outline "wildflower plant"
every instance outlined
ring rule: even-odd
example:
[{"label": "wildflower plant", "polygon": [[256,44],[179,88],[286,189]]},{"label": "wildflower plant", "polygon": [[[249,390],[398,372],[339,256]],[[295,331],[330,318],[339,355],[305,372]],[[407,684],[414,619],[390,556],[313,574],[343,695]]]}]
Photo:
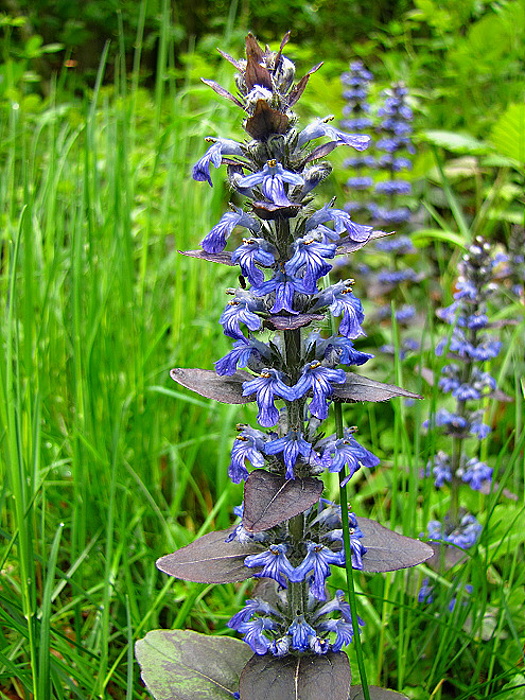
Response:
[{"label": "wildflower plant", "polygon": [[[336,255],[348,255],[383,234],[358,223],[331,202],[315,208],[313,190],[331,173],[331,165],[322,159],[336,147],[345,146],[362,153],[370,138],[333,128],[328,117],[300,129],[293,110],[317,65],[296,83],[294,64],[282,54],[288,34],[276,52],[261,48],[252,34],[247,36],[244,61],[222,54],[236,68],[237,97],[212,81],[205,81],[213,90],[239,107],[244,115],[245,142],[210,137],[210,146],[193,168],[193,178],[211,184],[210,168],[225,165],[233,195],[245,204],[234,205],[202,240],[201,249],[184,253],[201,260],[241,267],[240,287],[227,290],[230,297],[219,320],[233,348],[210,369],[175,368],[170,375],[176,382],[202,396],[230,404],[256,403],[258,427],[240,423],[232,448],[229,475],[234,483],[244,482],[244,501],[235,511],[240,521],[230,529],[209,533],[157,562],[158,569],[179,579],[210,584],[232,583],[254,578],[257,583],[243,608],[233,615],[227,625],[245,641],[181,631],[152,631],[136,647],[145,683],[157,699],[197,697],[278,700],[287,698],[347,700],[361,691],[367,700],[401,696],[392,692],[367,687],[360,643],[356,644],[363,689],[351,688],[350,665],[343,648],[357,638],[364,623],[356,613],[352,571],[385,572],[414,566],[433,555],[430,546],[388,530],[380,524],[349,512],[345,484],[360,468],[374,468],[380,460],[355,438],[356,428],[343,427],[341,403],[385,400],[399,396],[418,398],[402,388],[373,381],[350,370],[372,357],[353,346],[363,334],[364,311],[349,279],[330,284],[326,279]],[[340,506],[322,497],[323,483],[320,477],[326,472],[339,474],[342,497]],[[329,586],[333,567],[345,568],[349,579],[348,595]],[[337,431],[328,435],[320,428],[334,406]],[[246,236],[229,251],[228,240],[241,227]]]},{"label": "wildflower plant", "polygon": [[[446,355],[449,361],[442,367],[438,385],[442,392],[451,396],[454,401],[454,409],[440,408],[434,418],[435,425],[449,440],[450,452],[439,450],[427,466],[426,474],[433,477],[436,488],[450,487],[451,499],[450,511],[443,521],[432,521],[427,525],[430,538],[464,549],[470,548],[478,541],[482,528],[475,516],[465,511],[460,502],[460,487],[465,484],[475,491],[489,492],[493,474],[493,468],[479,457],[481,442],[491,434],[491,427],[484,422],[484,403],[491,397],[498,395],[496,381],[486,366],[499,354],[502,344],[493,331],[487,312],[487,300],[495,290],[494,276],[498,260],[492,254],[490,244],[478,236],[469,247],[459,265],[459,274],[452,304],[438,311],[438,317],[450,326],[450,334],[438,343],[435,351],[438,356]],[[507,398],[500,391],[499,397]],[[425,427],[431,424],[426,420]]]}]

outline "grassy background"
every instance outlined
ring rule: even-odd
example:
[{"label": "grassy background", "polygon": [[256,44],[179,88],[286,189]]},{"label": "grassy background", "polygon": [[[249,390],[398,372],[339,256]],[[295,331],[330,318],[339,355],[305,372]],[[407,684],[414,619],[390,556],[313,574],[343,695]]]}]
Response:
[{"label": "grassy background", "polygon": [[[180,256],[177,251],[194,248],[223,212],[227,201],[221,173],[213,173],[215,188],[190,180],[190,166],[203,151],[203,137],[219,132],[230,137],[239,128],[229,107],[215,100],[193,80],[195,69],[190,60],[185,84],[176,87],[170,70],[167,29],[160,46],[158,80],[152,93],[139,87],[138,70],[126,77],[123,62],[116,62],[114,86],[102,86],[107,56],[103,56],[96,86],[86,100],[54,101],[38,111],[14,100],[3,106],[0,124],[0,177],[2,336],[0,351],[1,509],[0,652],[0,698],[146,698],[133,657],[133,642],[155,627],[184,627],[224,634],[226,621],[241,604],[249,585],[205,587],[167,579],[155,569],[154,560],[213,528],[226,527],[231,509],[242,499],[240,487],[229,485],[226,472],[236,422],[254,419],[253,408],[216,405],[175,386],[167,375],[170,366],[209,367],[230,347],[216,321],[225,303],[224,288],[236,284],[230,269]],[[502,690],[522,681],[523,606],[525,517],[523,513],[523,314],[518,324],[502,331],[505,348],[492,370],[515,402],[489,406],[495,431],[486,449],[499,483],[488,497],[465,490],[463,499],[485,525],[481,544],[455,577],[438,577],[439,593],[431,606],[417,605],[415,596],[426,568],[361,579],[362,614],[367,623],[363,636],[370,681],[405,690],[412,698],[525,698],[524,690]],[[384,357],[371,363],[369,375],[423,392],[428,399],[410,408],[396,401],[386,406],[347,407],[347,423],[361,425],[361,441],[383,459],[380,468],[355,480],[352,504],[358,514],[373,517],[413,536],[423,532],[428,520],[447,511],[447,497],[419,474],[437,444],[435,434],[424,435],[419,427],[439,398],[416,373],[419,364],[436,364],[432,349],[437,332],[431,308],[423,330],[427,348],[421,357],[385,365]],[[437,284],[450,297],[459,251],[449,244],[421,247],[422,268],[430,270],[427,258],[443,273]],[[451,614],[447,602],[469,582],[476,594],[462,596]],[[311,112],[321,100],[324,84],[312,81]],[[232,80],[229,69],[213,77],[224,84]],[[336,494],[336,481],[327,480],[327,495]],[[518,500],[503,497],[502,488],[512,489]],[[332,575],[333,586],[343,586],[340,574]],[[518,305],[504,313],[520,318]],[[426,280],[420,299],[433,286]],[[458,231],[466,241],[471,231]]]}]

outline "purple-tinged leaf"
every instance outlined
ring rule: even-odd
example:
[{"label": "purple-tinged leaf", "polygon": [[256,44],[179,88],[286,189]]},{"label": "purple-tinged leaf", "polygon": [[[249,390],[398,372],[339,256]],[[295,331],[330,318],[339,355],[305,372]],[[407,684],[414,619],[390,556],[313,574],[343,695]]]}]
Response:
[{"label": "purple-tinged leaf", "polygon": [[316,147],[308,156],[302,163],[305,164],[324,157],[333,151],[337,147],[342,143],[338,141],[331,141]]},{"label": "purple-tinged leaf", "polygon": [[299,204],[293,204],[285,206],[272,203],[270,202],[256,201],[252,203],[252,208],[255,214],[264,220],[273,220],[283,218],[294,218],[299,212],[302,206]]},{"label": "purple-tinged leaf", "polygon": [[236,265],[231,260],[232,253],[228,251],[217,253],[209,253],[203,250],[199,249],[200,250],[177,251],[181,254],[185,256],[201,259],[212,262],[232,266]]},{"label": "purple-tinged leaf", "polygon": [[185,630],[153,630],[135,644],[135,654],[141,669],[141,676],[147,688],[156,700],[232,700],[233,693],[238,692],[240,674],[252,655],[250,647],[245,643],[233,638],[224,636],[216,637]]},{"label": "purple-tinged leaf", "polygon": [[156,565],[159,570],[171,576],[185,580],[200,583],[226,583],[245,580],[253,576],[253,570],[244,566],[244,560],[247,556],[258,553],[262,550],[258,545],[250,543],[241,543],[234,540],[230,542],[225,541],[232,532],[231,528],[226,530],[211,532],[199,538],[195,541],[171,554],[163,556],[157,560]]},{"label": "purple-tinged leaf", "polygon": [[265,100],[261,99],[257,101],[253,116],[246,120],[244,127],[247,132],[255,139],[264,141],[272,134],[284,134],[288,130],[290,121],[286,115],[270,107]]},{"label": "purple-tinged leaf", "polygon": [[250,90],[256,85],[272,90],[272,85],[271,76],[267,68],[260,64],[264,56],[263,52],[254,36],[251,34],[246,35],[246,48],[247,62],[244,77],[247,88]]},{"label": "purple-tinged leaf", "polygon": [[364,535],[362,542],[368,550],[363,556],[363,571],[371,573],[393,571],[414,566],[427,560],[434,555],[434,550],[428,544],[399,534],[386,528],[374,521],[366,518],[357,517],[358,524]]},{"label": "purple-tinged leaf", "polygon": [[[404,695],[391,690],[384,689],[376,686],[368,686],[370,700],[409,700],[407,696]],[[363,691],[362,686],[352,686],[350,694],[349,700],[365,700],[365,696]]]},{"label": "purple-tinged leaf", "polygon": [[355,373],[347,372],[345,384],[334,386],[333,391],[333,399],[337,401],[346,402],[359,402],[363,401],[376,402],[385,401],[397,397],[402,397],[414,399],[420,399],[424,397],[396,386],[375,381]]},{"label": "purple-tinged leaf", "polygon": [[296,316],[271,316],[264,321],[265,326],[278,330],[293,330],[307,325],[314,321],[321,321],[324,319],[324,315],[316,314],[300,314]]},{"label": "purple-tinged leaf", "polygon": [[266,530],[305,511],[318,501],[323,489],[323,484],[320,480],[313,478],[298,478],[291,480],[258,468],[250,474],[245,484],[244,491],[244,503],[243,524],[246,530],[254,533]]},{"label": "purple-tinged leaf", "polygon": [[237,60],[232,57],[232,56],[220,49],[217,49],[217,50],[221,56],[233,65],[238,71],[242,71],[243,67],[241,63]]},{"label": "purple-tinged leaf", "polygon": [[396,232],[386,232],[373,230],[367,240],[360,242],[356,242],[343,239],[337,247],[336,251],[336,255],[348,255],[358,250],[371,241],[392,235]]},{"label": "purple-tinged leaf", "polygon": [[426,565],[438,572],[443,572],[448,570],[459,564],[464,564],[469,555],[464,550],[459,547],[453,546],[434,541],[429,541],[428,544],[434,554],[426,561]]},{"label": "purple-tinged leaf", "polygon": [[234,104],[244,110],[245,108],[243,104],[227,90],[214,81],[212,80],[201,78],[202,82],[213,89],[216,93],[225,98],[229,100]]},{"label": "purple-tinged leaf", "polygon": [[204,397],[228,404],[243,404],[255,401],[255,395],[243,396],[243,383],[253,379],[253,375],[241,369],[230,376],[221,376],[210,370],[194,368],[193,369],[175,368],[170,371],[171,378],[179,384]]},{"label": "purple-tinged leaf", "polygon": [[299,81],[296,86],[292,88],[287,98],[288,106],[291,107],[299,100],[306,87],[308,82],[311,75],[321,68],[324,62],[320,62],[308,71]]},{"label": "purple-tinged leaf", "polygon": [[332,700],[349,700],[351,676],[348,656],[342,652],[330,652],[325,655],[305,655],[298,657],[291,654],[279,659],[268,654],[261,656],[255,655],[249,660],[241,674],[240,683],[240,692],[241,700],[318,700],[323,697]]}]

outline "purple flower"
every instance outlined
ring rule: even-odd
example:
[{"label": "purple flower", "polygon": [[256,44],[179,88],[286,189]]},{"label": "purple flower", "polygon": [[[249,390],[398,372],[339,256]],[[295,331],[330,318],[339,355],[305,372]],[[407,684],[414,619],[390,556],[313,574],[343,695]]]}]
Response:
[{"label": "purple flower", "polygon": [[243,244],[236,249],[232,254],[231,261],[240,265],[242,273],[249,281],[253,285],[259,285],[263,283],[265,278],[263,272],[256,267],[255,262],[265,267],[270,267],[275,261],[273,247],[263,239],[259,238],[252,238],[250,239],[243,239]]},{"label": "purple flower", "polygon": [[310,590],[313,596],[319,600],[326,600],[325,582],[327,577],[331,575],[330,564],[336,564],[340,566],[344,566],[344,552],[334,552],[324,545],[313,542],[307,542],[307,554],[299,566],[296,567],[289,576],[290,581],[297,582],[303,581],[310,572],[313,572],[313,579],[310,583]]},{"label": "purple flower", "polygon": [[285,183],[296,186],[302,186],[305,180],[298,174],[285,170],[276,160],[270,160],[263,166],[263,170],[243,177],[237,180],[237,185],[243,188],[252,188],[262,184],[261,190],[265,198],[269,201],[279,206],[290,206],[292,203],[287,196],[284,185]]},{"label": "purple flower", "polygon": [[334,257],[336,250],[335,244],[329,244],[320,242],[319,237],[314,234],[297,239],[293,245],[294,251],[292,258],[285,263],[285,272],[292,277],[300,275],[305,293],[310,294],[314,294],[317,290],[316,284],[318,279],[326,274],[331,270],[332,266],[326,263],[325,259]]},{"label": "purple flower", "polygon": [[244,337],[235,342],[232,349],[222,358],[214,363],[217,374],[222,376],[227,375],[229,376],[234,375],[238,367],[244,367],[248,366],[251,359],[261,363],[263,356],[268,358],[270,353],[267,347],[259,341],[255,340],[248,340]]},{"label": "purple flower", "polygon": [[328,338],[317,343],[316,348],[330,365],[335,365],[339,364],[360,366],[375,356],[368,353],[364,353],[355,349],[352,341],[344,336],[332,336]]},{"label": "purple flower", "polygon": [[452,474],[450,464],[450,457],[444,451],[439,451],[434,457],[432,462],[427,463],[427,476],[431,469],[435,479],[434,484],[437,488],[441,488],[445,482],[452,482]]},{"label": "purple flower", "polygon": [[253,575],[261,578],[265,577],[274,579],[281,587],[286,588],[288,584],[283,576],[287,576],[290,580],[294,580],[290,577],[294,574],[295,570],[286,555],[289,546],[283,544],[273,544],[265,551],[255,555],[250,555],[245,558],[244,565],[250,568],[263,566],[263,569],[259,572]]},{"label": "purple flower", "polygon": [[[233,628],[244,635],[243,639],[251,648],[254,653],[258,655],[263,655],[267,653],[273,642],[263,633],[267,630],[274,631],[278,629],[277,623],[270,618],[264,617],[257,617],[239,624]],[[232,626],[228,623],[230,627]]]},{"label": "purple flower", "polygon": [[294,468],[300,454],[306,464],[314,463],[318,462],[318,456],[309,442],[304,439],[302,433],[295,431],[290,431],[286,436],[272,440],[266,443],[265,448],[266,454],[271,455],[282,453],[286,469],[286,479],[295,479]]},{"label": "purple flower", "polygon": [[339,328],[339,333],[351,339],[365,334],[360,325],[364,320],[364,311],[360,300],[353,295],[351,288],[351,280],[339,282],[322,291],[318,296],[313,308],[315,310],[328,306],[333,316],[338,316],[343,315]]},{"label": "purple flower", "polygon": [[354,635],[352,623],[351,622],[347,622],[341,619],[332,619],[324,621],[318,625],[318,631],[323,632],[335,632],[336,637],[331,646],[332,652],[339,652],[342,648],[342,647],[351,643]]},{"label": "purple flower", "polygon": [[441,540],[459,547],[463,549],[467,549],[473,546],[479,538],[482,528],[474,516],[470,514],[464,514],[458,524],[452,524],[447,517],[443,523],[436,521],[430,521],[427,527],[430,539],[434,539]]},{"label": "purple flower", "polygon": [[207,181],[212,187],[212,181],[210,175],[210,163],[219,168],[222,162],[222,155],[232,155],[243,156],[244,154],[240,144],[232,140],[219,138],[208,137],[206,140],[213,143],[202,158],[194,165],[192,172],[193,179],[197,181]]},{"label": "purple flower", "polygon": [[209,253],[218,253],[224,250],[227,239],[236,226],[242,226],[254,232],[260,231],[260,225],[258,221],[240,209],[236,207],[234,211],[226,212],[219,221],[206,236],[201,243],[202,248]]},{"label": "purple flower", "polygon": [[293,305],[295,292],[305,293],[303,282],[278,270],[270,280],[268,280],[257,286],[252,288],[252,293],[256,296],[265,296],[274,292],[275,296],[274,302],[270,312],[272,314],[277,314],[282,311],[292,314],[298,314],[300,311],[294,310]]},{"label": "purple flower", "polygon": [[301,147],[308,142],[323,136],[327,136],[338,145],[348,145],[359,151],[365,150],[368,146],[370,142],[370,137],[364,135],[352,134],[348,134],[331,126],[324,120],[319,119],[305,128],[299,133],[298,144]]},{"label": "purple flower", "polygon": [[228,474],[233,483],[239,483],[248,477],[248,472],[245,466],[245,460],[249,460],[254,468],[260,468],[264,467],[265,461],[262,453],[264,449],[265,441],[265,436],[262,432],[246,426],[244,430],[235,438],[231,453],[231,459],[228,471]]},{"label": "purple flower", "polygon": [[241,322],[246,325],[248,329],[252,331],[259,330],[262,324],[261,318],[254,312],[262,310],[257,300],[253,298],[250,293],[238,293],[226,306],[219,320],[223,328],[226,335],[235,339],[244,339],[244,335],[240,329]]},{"label": "purple flower", "polygon": [[492,480],[493,469],[483,462],[474,457],[468,460],[464,466],[459,468],[456,473],[464,482],[469,484],[473,490],[480,490],[483,486],[484,482]]},{"label": "purple flower", "polygon": [[292,636],[291,647],[301,652],[308,651],[311,645],[310,642],[311,638],[317,636],[316,630],[305,621],[304,615],[296,616],[288,629],[288,634]]},{"label": "purple flower", "polygon": [[280,613],[276,610],[266,601],[257,597],[258,598],[246,600],[245,607],[230,619],[227,624],[231,629],[238,630],[240,625],[248,621],[252,617],[257,614],[266,615],[272,615],[279,618],[281,617]]},{"label": "purple flower", "polygon": [[346,232],[349,238],[352,242],[366,242],[370,237],[373,227],[356,224],[352,221],[347,211],[332,208],[327,205],[325,205],[307,220],[305,228],[306,232],[308,232],[329,221],[334,221],[334,231],[340,235]]},{"label": "purple flower", "polygon": [[330,473],[340,472],[346,465],[349,469],[349,473],[345,480],[345,484],[351,477],[361,466],[368,467],[374,467],[378,465],[380,461],[377,457],[360,445],[354,438],[349,430],[345,430],[345,437],[337,439],[334,435],[325,442],[321,462],[322,466],[327,468]]},{"label": "purple flower", "polygon": [[295,398],[300,398],[311,390],[313,398],[309,405],[309,410],[311,414],[321,420],[324,420],[328,414],[328,399],[332,395],[333,391],[332,383],[343,384],[346,379],[346,375],[343,370],[333,369],[323,366],[319,361],[314,361],[304,366],[300,377],[294,388],[295,394]]},{"label": "purple flower", "polygon": [[259,411],[257,419],[260,424],[265,427],[270,427],[276,424],[279,418],[279,411],[274,407],[275,396],[291,401],[296,398],[295,390],[283,382],[283,373],[275,369],[269,368],[265,368],[260,374],[260,376],[243,384],[243,396],[248,396],[255,393]]}]

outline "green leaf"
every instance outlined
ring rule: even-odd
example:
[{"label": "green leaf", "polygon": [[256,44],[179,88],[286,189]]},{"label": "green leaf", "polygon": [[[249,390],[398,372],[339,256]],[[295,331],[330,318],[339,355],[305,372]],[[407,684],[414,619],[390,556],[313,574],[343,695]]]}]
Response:
[{"label": "green leaf", "polygon": [[253,654],[250,647],[243,642],[229,637],[213,637],[186,630],[155,630],[149,632],[144,639],[138,641],[135,646],[135,654],[140,666],[143,681],[156,700],[231,700],[233,693],[238,691],[240,673]]},{"label": "green leaf", "polygon": [[521,165],[525,164],[525,104],[511,104],[493,127],[490,137],[492,142],[497,150],[498,154],[509,157],[516,161]]},{"label": "green leaf", "polygon": [[416,247],[423,247],[424,245],[428,245],[428,240],[441,240],[462,248],[466,250],[466,243],[463,237],[454,231],[439,229],[432,229],[427,229],[419,230],[413,234],[412,239],[413,242]]},{"label": "green leaf", "polygon": [[465,154],[480,155],[488,153],[490,149],[488,145],[468,134],[459,134],[455,132],[440,130],[430,130],[422,133],[421,138],[422,141],[445,149],[454,153]]},{"label": "green leaf", "polygon": [[[393,691],[373,686],[368,686],[369,694],[371,700],[408,700],[407,696]],[[352,686],[349,700],[364,700],[365,697],[361,686]]]}]

